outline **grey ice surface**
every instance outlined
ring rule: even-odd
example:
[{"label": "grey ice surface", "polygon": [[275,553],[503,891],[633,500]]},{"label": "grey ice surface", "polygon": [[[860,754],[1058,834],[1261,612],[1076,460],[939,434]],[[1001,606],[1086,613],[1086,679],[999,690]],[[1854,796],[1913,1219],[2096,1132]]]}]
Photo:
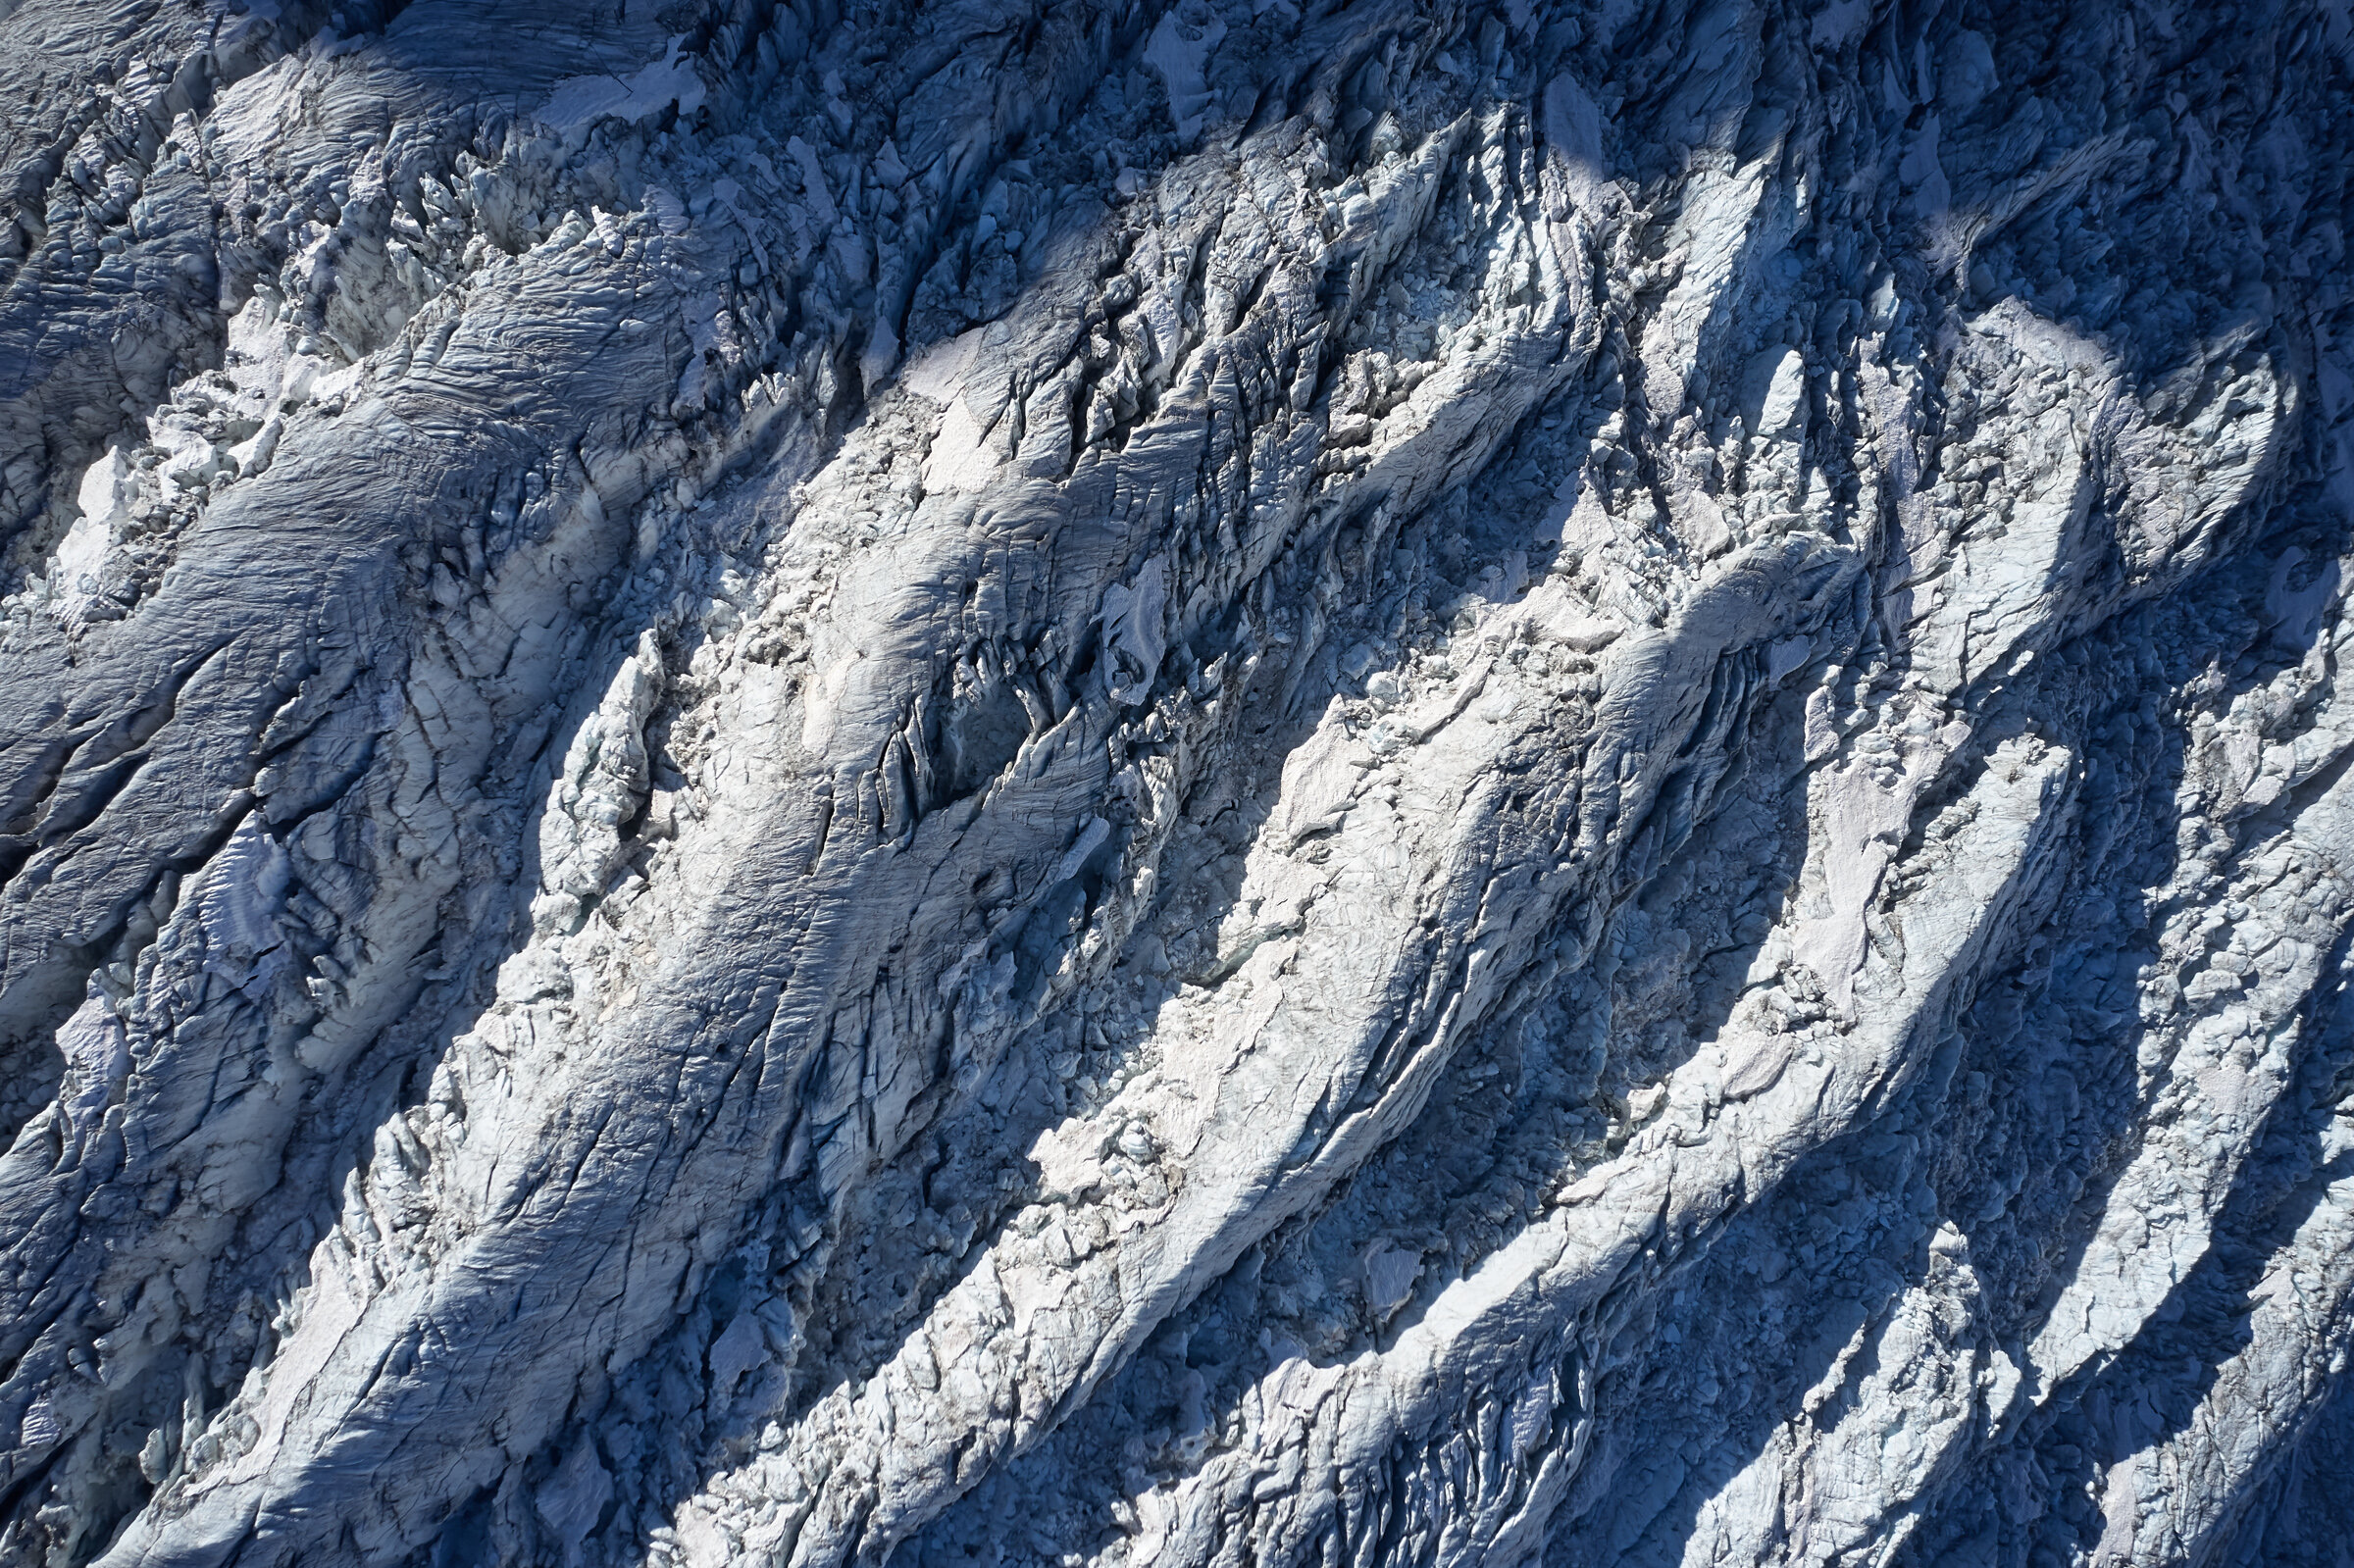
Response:
[{"label": "grey ice surface", "polygon": [[2354,1562],[2354,705],[2342,591],[2354,549],[2354,303],[2347,294],[2354,30],[2346,0],[0,0],[0,1568],[560,1568],[1021,1564],[1106,1568]]}]

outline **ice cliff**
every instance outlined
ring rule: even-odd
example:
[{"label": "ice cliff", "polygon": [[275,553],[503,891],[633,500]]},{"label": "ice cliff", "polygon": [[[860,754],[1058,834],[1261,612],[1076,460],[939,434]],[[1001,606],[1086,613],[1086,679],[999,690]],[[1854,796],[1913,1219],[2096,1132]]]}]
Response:
[{"label": "ice cliff", "polygon": [[0,1564],[36,1568],[1151,1565],[2344,1564],[2354,1525],[2354,705],[2342,591],[2354,547],[2354,302],[2347,294],[2354,21],[2344,0],[0,0]]}]

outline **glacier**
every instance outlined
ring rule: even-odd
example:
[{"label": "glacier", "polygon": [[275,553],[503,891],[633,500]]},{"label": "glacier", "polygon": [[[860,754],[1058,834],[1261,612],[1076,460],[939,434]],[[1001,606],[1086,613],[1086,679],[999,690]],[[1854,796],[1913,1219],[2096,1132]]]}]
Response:
[{"label": "glacier", "polygon": [[2354,701],[2337,700],[2354,522],[2354,311],[2347,255],[2354,19],[2343,0],[0,0],[0,1563],[56,1568],[1414,1565],[2344,1564],[2354,1531]]}]

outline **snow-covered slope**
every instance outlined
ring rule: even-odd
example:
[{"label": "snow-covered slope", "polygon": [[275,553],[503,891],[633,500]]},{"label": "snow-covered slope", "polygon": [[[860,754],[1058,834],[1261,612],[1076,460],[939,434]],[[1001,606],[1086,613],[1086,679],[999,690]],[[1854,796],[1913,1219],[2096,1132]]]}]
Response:
[{"label": "snow-covered slope", "polygon": [[2354,311],[2345,257],[2354,18],[2312,3],[1227,0],[0,2],[0,1563],[55,1565],[1385,1564],[2339,1562],[2354,1515],[2354,777],[2341,587],[2354,538]]}]

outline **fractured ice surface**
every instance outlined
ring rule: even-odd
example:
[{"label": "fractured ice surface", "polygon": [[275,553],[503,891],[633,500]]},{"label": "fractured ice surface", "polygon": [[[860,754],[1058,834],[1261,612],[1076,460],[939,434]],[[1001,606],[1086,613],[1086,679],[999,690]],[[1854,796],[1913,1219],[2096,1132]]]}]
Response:
[{"label": "fractured ice surface", "polygon": [[2354,25],[2331,3],[1214,0],[690,0],[588,5],[22,1],[0,12],[0,1565],[1128,1564],[2339,1563],[2354,1514],[2353,706],[2337,701],[2354,494],[2346,156]]}]

